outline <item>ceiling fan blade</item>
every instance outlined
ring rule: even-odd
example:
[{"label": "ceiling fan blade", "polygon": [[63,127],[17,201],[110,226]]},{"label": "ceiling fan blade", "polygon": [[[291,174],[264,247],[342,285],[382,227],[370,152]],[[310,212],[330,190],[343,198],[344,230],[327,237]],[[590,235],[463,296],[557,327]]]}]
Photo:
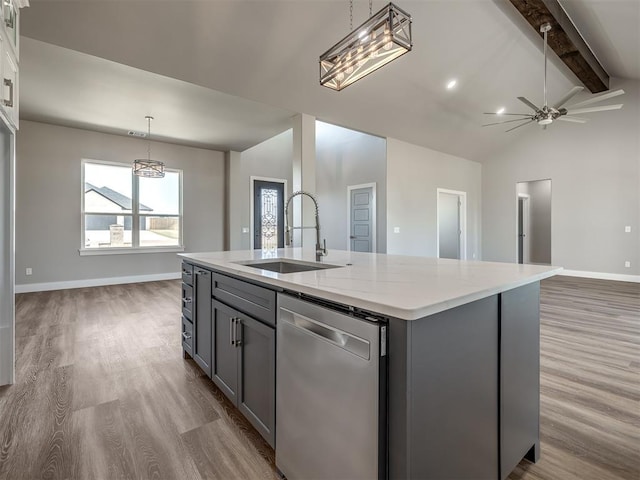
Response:
[{"label": "ceiling fan blade", "polygon": [[561,116],[556,119],[557,120],[570,122],[579,123],[585,123],[589,120],[583,118],[568,116]]},{"label": "ceiling fan blade", "polygon": [[567,111],[567,114],[571,115],[575,114],[579,114],[595,112],[612,110],[616,110],[622,108],[623,104],[615,104],[617,105],[612,105],[600,106],[584,108],[574,109],[571,107],[572,109]]},{"label": "ceiling fan blade", "polygon": [[517,122],[521,121],[525,121],[530,120],[530,117],[526,118],[521,118],[517,119],[509,120],[498,122],[487,124],[482,125],[482,127],[496,125],[507,123]]},{"label": "ceiling fan blade", "polygon": [[530,122],[534,122],[534,119],[532,119],[520,125],[514,127],[508,130],[505,131],[507,132],[511,132],[509,131],[515,130],[515,129],[520,127],[532,123]]},{"label": "ceiling fan blade", "polygon": [[483,112],[484,114],[497,115],[508,115],[512,116],[514,115],[527,117],[531,117],[531,114],[517,113],[507,113],[487,112]]},{"label": "ceiling fan blade", "polygon": [[556,103],[552,108],[557,109],[563,105],[572,98],[578,93],[585,89],[581,86],[574,86],[569,92]]},{"label": "ceiling fan blade", "polygon": [[588,105],[595,103],[624,94],[624,90],[620,89],[613,91],[609,92],[599,95],[595,96],[571,106],[570,108],[587,106]]},{"label": "ceiling fan blade", "polygon": [[531,108],[536,112],[540,111],[540,109],[534,104],[528,100],[524,97],[517,97],[518,99],[519,100]]}]

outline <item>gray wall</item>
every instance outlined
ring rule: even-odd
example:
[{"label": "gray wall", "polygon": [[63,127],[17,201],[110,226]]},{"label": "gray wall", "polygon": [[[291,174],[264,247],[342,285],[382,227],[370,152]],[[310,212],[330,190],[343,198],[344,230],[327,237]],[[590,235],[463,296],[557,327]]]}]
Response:
[{"label": "gray wall", "polygon": [[387,201],[386,188],[386,142],[384,138],[374,136],[321,122],[316,122],[316,190],[320,211],[322,237],[326,239],[328,248],[348,250],[348,203],[347,186],[369,183],[376,183],[376,248],[379,253],[386,253],[386,205]]},{"label": "gray wall", "polygon": [[[481,178],[483,174],[479,163],[475,162],[397,140],[388,137],[387,142],[387,252],[391,254],[401,254],[436,257],[437,225],[437,189],[441,188],[467,192],[467,260],[481,259],[480,244]],[[399,233],[394,233],[395,226],[400,229]]]},{"label": "gray wall", "polygon": [[[22,120],[17,138],[16,213],[16,284],[41,283],[179,272],[180,263],[176,253],[156,253],[91,256],[80,256],[78,252],[81,241],[81,162],[82,158],[128,163],[146,153],[147,142],[136,139]],[[183,169],[183,184],[184,242],[186,252],[220,250],[223,246],[224,178],[224,153],[157,142],[151,144],[153,157],[165,161],[167,167]],[[25,276],[25,267],[33,267],[33,276]]]},{"label": "gray wall", "polygon": [[[283,179],[287,180],[287,191],[285,197],[291,193],[292,178],[293,130],[288,130],[276,136],[240,153],[231,151],[228,156],[229,182],[229,250],[251,249],[251,230],[252,226],[250,189],[252,176]],[[242,227],[248,228],[250,233],[242,233]]]},{"label": "gray wall", "polygon": [[[545,130],[532,126],[504,135],[505,148],[483,165],[483,252],[485,260],[514,262],[517,258],[516,225],[516,182],[536,179],[551,179],[553,191],[552,210],[552,264],[579,271],[639,275],[640,269],[640,82],[611,79],[611,89],[624,88],[626,94],[608,103],[624,103],[624,107],[618,111],[584,114],[590,120],[585,125],[558,121]],[[623,232],[626,225],[633,227],[631,233]],[[624,268],[624,261],[631,261],[631,268]],[[507,136],[517,134],[515,142]]]},{"label": "gray wall", "polygon": [[529,236],[528,240],[525,244],[530,248],[529,255],[529,262],[524,263],[547,264],[551,264],[551,215],[552,193],[552,185],[550,180],[536,180],[534,181],[521,182],[517,184],[517,194],[523,193],[529,195]]}]

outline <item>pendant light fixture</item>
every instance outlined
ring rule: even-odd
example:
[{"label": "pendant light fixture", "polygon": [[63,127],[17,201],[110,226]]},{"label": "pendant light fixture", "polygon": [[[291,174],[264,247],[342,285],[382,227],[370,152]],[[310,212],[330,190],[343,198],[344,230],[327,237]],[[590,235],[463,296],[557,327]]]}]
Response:
[{"label": "pendant light fixture", "polygon": [[150,123],[153,118],[152,116],[146,116],[148,123],[148,132],[147,136],[148,140],[147,159],[135,159],[133,163],[133,174],[143,177],[156,178],[163,178],[165,175],[163,162],[151,159]]},{"label": "pendant light fixture", "polygon": [[350,0],[350,23],[351,33],[345,37],[330,49],[320,56],[320,84],[329,88],[339,91],[411,50],[412,46],[412,38],[411,29],[412,19],[410,15],[392,3],[389,4],[376,13],[372,15],[372,2],[369,0],[369,19],[353,30],[353,0]]}]

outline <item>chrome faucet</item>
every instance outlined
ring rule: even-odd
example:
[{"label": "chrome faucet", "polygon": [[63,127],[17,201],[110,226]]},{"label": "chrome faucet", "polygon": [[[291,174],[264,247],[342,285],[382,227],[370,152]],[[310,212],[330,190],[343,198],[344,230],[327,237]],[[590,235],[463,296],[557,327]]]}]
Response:
[{"label": "chrome faucet", "polygon": [[[315,206],[315,219],[316,241],[316,261],[321,261],[321,257],[326,256],[327,255],[326,238],[321,246],[320,239],[320,230],[319,217],[318,204],[315,196],[310,193],[300,190],[292,193],[288,198],[285,205],[285,210],[284,214],[285,218],[285,245],[287,246],[291,245],[292,239],[292,230],[296,228],[289,225],[288,211],[290,202],[296,196],[305,195],[312,199]],[[296,227],[300,229],[309,228],[313,228],[301,226],[302,227]]]}]

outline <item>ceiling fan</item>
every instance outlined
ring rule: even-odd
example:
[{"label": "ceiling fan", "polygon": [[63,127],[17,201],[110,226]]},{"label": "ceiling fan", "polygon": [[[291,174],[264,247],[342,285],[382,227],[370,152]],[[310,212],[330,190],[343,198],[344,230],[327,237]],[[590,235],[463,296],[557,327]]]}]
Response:
[{"label": "ceiling fan", "polygon": [[622,89],[608,92],[593,97],[565,108],[563,105],[585,88],[581,86],[575,86],[568,93],[552,106],[547,104],[547,34],[552,28],[548,22],[539,27],[544,37],[544,105],[540,108],[524,97],[516,97],[535,112],[529,114],[494,112],[485,112],[484,115],[502,115],[519,116],[520,118],[482,125],[482,127],[517,122],[523,122],[505,131],[509,132],[525,125],[535,122],[545,128],[556,120],[578,123],[586,123],[588,119],[572,116],[576,114],[581,114],[602,111],[620,109],[624,104],[597,106],[582,108],[590,105],[625,93]]}]

